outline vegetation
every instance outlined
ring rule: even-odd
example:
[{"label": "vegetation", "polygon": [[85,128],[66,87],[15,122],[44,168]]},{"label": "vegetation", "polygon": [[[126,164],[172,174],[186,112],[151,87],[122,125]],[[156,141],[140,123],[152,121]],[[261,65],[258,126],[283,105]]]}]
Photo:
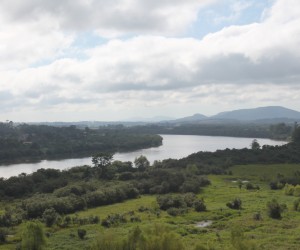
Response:
[{"label": "vegetation", "polygon": [[158,146],[162,145],[162,138],[158,135],[152,135],[137,133],[125,127],[115,126],[101,127],[97,129],[79,129],[75,126],[63,127],[57,127],[42,125],[15,124],[10,122],[6,123],[0,123],[0,163],[30,160],[35,160],[55,158],[64,158],[69,157],[88,156],[100,152],[108,152],[127,151]]},{"label": "vegetation", "polygon": [[297,223],[300,219],[298,189],[300,184],[299,143],[295,135],[293,142],[281,147],[267,147],[237,150],[221,150],[214,153],[199,152],[183,159],[156,161],[152,166],[144,156],[138,157],[135,162],[136,167],[130,162],[113,161],[112,152],[102,152],[94,154],[92,166],[82,166],[63,171],[51,169],[41,169],[29,175],[23,174],[18,176],[0,180],[0,249],[63,249],[107,249],[150,249],[187,249],[191,250],[208,249],[273,249],[299,249],[299,236],[300,229]]},{"label": "vegetation", "polygon": [[41,225],[37,222],[27,222],[24,227],[24,228],[22,232],[22,244],[21,242],[22,249],[35,250],[40,250],[45,249],[46,242],[44,232]]},{"label": "vegetation", "polygon": [[156,134],[168,134],[191,135],[220,136],[240,137],[259,138],[269,138],[281,140],[285,140],[289,139],[292,135],[294,128],[293,124],[280,123],[271,125],[269,124],[254,124],[240,123],[218,124],[214,123],[210,124],[209,123],[201,124],[188,124],[166,123],[159,124],[155,124],[139,126],[135,126],[128,128],[132,131],[137,133]]}]

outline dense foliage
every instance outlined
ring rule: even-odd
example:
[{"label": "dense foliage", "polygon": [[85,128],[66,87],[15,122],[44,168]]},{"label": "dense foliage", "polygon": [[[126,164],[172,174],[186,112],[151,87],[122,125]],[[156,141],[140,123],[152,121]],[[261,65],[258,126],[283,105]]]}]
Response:
[{"label": "dense foliage", "polygon": [[108,152],[127,151],[162,145],[162,138],[157,135],[138,134],[124,127],[102,127],[98,129],[79,129],[74,126],[64,127],[54,127],[43,125],[33,125],[23,124],[15,125],[11,122],[7,123],[0,123],[0,162],[19,161],[25,160],[44,159],[56,157],[68,157],[81,155],[86,156],[102,151]]},{"label": "dense foliage", "polygon": [[200,124],[178,124],[166,123],[136,126],[129,128],[131,131],[135,131],[136,133],[159,134],[168,134],[191,135],[220,136],[240,137],[259,138],[265,138],[280,139],[284,140],[292,136],[293,129],[293,125],[290,124],[280,123],[272,125],[264,124],[232,123],[225,124],[214,123]]}]

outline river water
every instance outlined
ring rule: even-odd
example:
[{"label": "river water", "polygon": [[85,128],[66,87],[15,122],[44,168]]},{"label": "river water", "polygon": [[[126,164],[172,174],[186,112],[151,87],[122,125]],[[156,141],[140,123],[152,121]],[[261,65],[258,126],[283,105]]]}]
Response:
[{"label": "river water", "polygon": [[[141,155],[145,155],[151,163],[155,160],[161,160],[170,158],[179,159],[199,151],[208,151],[212,152],[218,150],[229,148],[230,149],[234,148],[239,149],[247,147],[249,148],[253,139],[253,138],[220,137],[216,136],[180,135],[161,135],[163,138],[163,145],[159,147],[139,150],[131,152],[121,153],[116,153],[114,156],[114,160],[129,161],[134,161],[135,158]],[[30,174],[38,169],[43,168],[66,169],[76,166],[87,165],[92,165],[91,157],[87,157],[83,158],[58,160],[45,160],[35,163],[28,163],[4,165],[0,165],[0,177],[6,178],[24,173]],[[268,139],[257,139],[260,145],[282,145],[287,142],[282,141],[276,141]]]}]

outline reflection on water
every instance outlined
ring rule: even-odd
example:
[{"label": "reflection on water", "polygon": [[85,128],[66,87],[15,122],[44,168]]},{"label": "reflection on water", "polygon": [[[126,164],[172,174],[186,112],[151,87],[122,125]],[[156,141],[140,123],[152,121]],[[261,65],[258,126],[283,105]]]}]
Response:
[{"label": "reflection on water", "polygon": [[[208,136],[183,135],[162,135],[163,139],[163,145],[159,147],[139,150],[132,152],[114,154],[114,160],[129,161],[134,161],[135,158],[141,155],[145,155],[151,163],[155,160],[161,160],[170,158],[179,159],[199,151],[215,151],[219,149],[234,148],[238,149],[242,148],[249,147],[253,139],[253,138],[218,137]],[[67,169],[76,166],[87,165],[91,165],[91,157],[85,157],[85,158],[58,160],[46,160],[36,163],[13,164],[0,166],[0,177],[8,178],[8,177],[17,175],[21,173],[31,173],[41,168]],[[258,139],[259,145],[282,145],[286,143],[282,141],[276,141],[268,139]]]}]

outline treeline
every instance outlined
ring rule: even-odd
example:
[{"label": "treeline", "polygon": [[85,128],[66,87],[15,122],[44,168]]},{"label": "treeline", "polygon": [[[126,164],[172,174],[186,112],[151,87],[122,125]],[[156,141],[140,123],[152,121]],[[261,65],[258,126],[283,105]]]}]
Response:
[{"label": "treeline", "polygon": [[114,126],[106,127],[102,127],[98,129],[79,129],[74,126],[64,127],[54,127],[43,125],[33,125],[23,124],[15,125],[11,122],[6,123],[0,123],[0,162],[20,161],[25,160],[46,159],[58,157],[90,156],[90,155],[100,151],[112,152],[123,151],[127,151],[158,146],[162,145],[162,138],[158,135],[152,135],[137,133],[124,127]]},{"label": "treeline", "polygon": [[167,124],[158,124],[135,126],[130,128],[131,131],[135,131],[140,133],[157,134],[168,134],[191,135],[216,136],[240,137],[259,138],[263,138],[280,139],[285,140],[291,136],[295,125],[292,125],[281,123],[272,125],[246,124],[185,124],[179,124],[181,125],[165,123]]}]

